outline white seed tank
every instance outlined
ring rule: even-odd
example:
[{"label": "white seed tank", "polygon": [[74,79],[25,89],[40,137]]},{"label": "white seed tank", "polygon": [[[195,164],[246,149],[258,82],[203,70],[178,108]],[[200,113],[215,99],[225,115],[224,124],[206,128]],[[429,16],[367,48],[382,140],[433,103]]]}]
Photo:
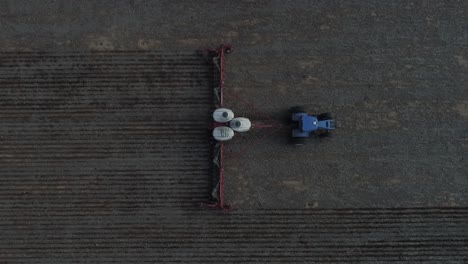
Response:
[{"label": "white seed tank", "polygon": [[225,108],[217,108],[213,113],[213,119],[217,122],[222,123],[226,123],[230,121],[234,118],[234,114],[232,110]]},{"label": "white seed tank", "polygon": [[213,137],[218,141],[226,141],[232,139],[234,135],[234,133],[233,129],[230,128],[225,126],[221,126],[213,129]]},{"label": "white seed tank", "polygon": [[249,119],[242,117],[238,117],[233,119],[232,119],[230,123],[230,126],[234,131],[239,132],[245,132],[251,129],[251,123]]}]

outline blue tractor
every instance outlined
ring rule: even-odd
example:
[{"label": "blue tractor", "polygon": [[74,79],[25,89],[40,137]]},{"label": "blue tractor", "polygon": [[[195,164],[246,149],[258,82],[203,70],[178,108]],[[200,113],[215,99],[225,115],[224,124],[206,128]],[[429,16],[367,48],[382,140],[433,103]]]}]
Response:
[{"label": "blue tractor", "polygon": [[330,113],[322,113],[318,115],[311,115],[306,112],[304,108],[300,106],[295,107],[291,108],[291,119],[292,125],[291,140],[293,144],[298,145],[304,145],[308,137],[312,136],[316,136],[320,138],[330,137],[330,131],[335,129],[335,121]]}]

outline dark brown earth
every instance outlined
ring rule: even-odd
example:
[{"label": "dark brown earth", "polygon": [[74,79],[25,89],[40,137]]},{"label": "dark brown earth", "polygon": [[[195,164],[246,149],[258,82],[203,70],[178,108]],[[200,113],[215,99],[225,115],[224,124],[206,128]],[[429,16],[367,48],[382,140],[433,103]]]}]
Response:
[{"label": "dark brown earth", "polygon": [[[194,3],[169,1],[2,1],[0,11],[0,263],[419,263],[465,263],[468,259],[468,203],[467,134],[468,5],[466,1],[208,1]],[[238,114],[251,118],[255,124],[272,124],[267,115],[283,126],[277,129],[255,129],[226,143],[226,196],[235,211],[221,212],[198,207],[209,200],[212,181],[212,145],[208,130],[213,103],[214,66],[195,52],[199,48],[216,47],[223,42],[235,46],[226,63],[226,104]],[[334,112],[339,126],[331,140],[322,141],[311,139],[308,145],[300,148],[289,145],[285,117],[290,106],[305,105],[311,113]]]}]

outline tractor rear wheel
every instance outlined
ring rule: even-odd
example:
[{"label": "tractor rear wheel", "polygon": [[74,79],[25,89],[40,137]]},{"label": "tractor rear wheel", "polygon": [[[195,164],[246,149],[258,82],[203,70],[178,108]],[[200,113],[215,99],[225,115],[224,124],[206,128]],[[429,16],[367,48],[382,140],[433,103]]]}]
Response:
[{"label": "tractor rear wheel", "polygon": [[332,117],[331,113],[327,112],[323,113],[322,113],[317,116],[317,119],[320,121],[325,120],[329,120],[334,118]]},{"label": "tractor rear wheel", "polygon": [[302,137],[295,137],[291,138],[292,145],[293,144],[297,146],[300,146],[305,144],[306,142],[306,138]]},{"label": "tractor rear wheel", "polygon": [[304,113],[306,112],[304,107],[302,106],[295,106],[290,109],[290,110],[292,114],[297,113]]}]

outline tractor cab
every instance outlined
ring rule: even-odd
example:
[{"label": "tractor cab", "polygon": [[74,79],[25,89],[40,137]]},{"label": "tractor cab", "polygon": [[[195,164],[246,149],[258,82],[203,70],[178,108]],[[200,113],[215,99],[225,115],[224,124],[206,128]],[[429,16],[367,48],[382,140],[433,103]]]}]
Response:
[{"label": "tractor cab", "polygon": [[305,114],[306,115],[301,115],[298,121],[299,121],[299,126],[301,130],[305,132],[305,131],[309,132],[314,131],[318,129],[319,123],[318,119],[314,116],[312,116]]}]

